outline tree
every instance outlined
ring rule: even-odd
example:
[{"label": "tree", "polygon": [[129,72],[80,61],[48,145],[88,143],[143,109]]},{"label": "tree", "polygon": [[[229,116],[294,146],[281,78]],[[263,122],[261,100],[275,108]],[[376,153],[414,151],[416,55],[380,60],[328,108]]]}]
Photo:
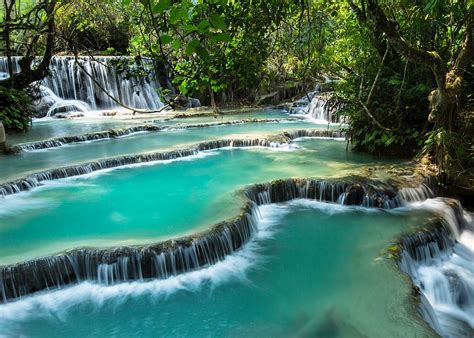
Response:
[{"label": "tree", "polygon": [[[141,35],[133,38],[131,47],[141,51],[143,45],[152,58],[168,66],[174,81],[181,92],[186,94],[209,93],[213,105],[215,93],[228,91],[233,98],[235,91],[246,91],[250,88],[257,86],[265,62],[270,52],[270,41],[268,37],[272,30],[276,29],[287,12],[292,6],[290,1],[254,1],[250,3],[238,1],[231,2],[218,0],[210,2],[200,1],[195,2],[185,0],[173,2],[162,0],[158,1],[142,0],[143,9],[139,21]],[[258,25],[254,20],[259,17]]]},{"label": "tree", "polygon": [[424,65],[431,69],[437,84],[437,88],[429,93],[429,98],[430,106],[429,121],[449,128],[453,123],[457,116],[456,105],[462,86],[464,73],[472,61],[474,54],[473,36],[474,32],[474,5],[469,8],[465,16],[459,24],[458,30],[464,29],[463,37],[459,47],[451,56],[450,60],[443,60],[438,51],[434,50],[428,50],[411,45],[401,34],[397,28],[397,23],[388,19],[377,0],[367,0],[367,8],[373,18],[377,30],[383,32],[391,46],[401,55],[414,63]]},{"label": "tree", "polygon": [[[38,2],[30,7],[23,8],[21,1],[11,0],[3,0],[4,8],[4,20],[0,24],[2,38],[3,38],[8,65],[9,78],[0,81],[0,86],[21,90],[27,87],[32,83],[41,80],[49,74],[49,64],[54,53],[55,35],[55,15],[58,4],[58,0],[43,0]],[[12,59],[13,47],[15,47],[15,51],[23,56],[18,62],[22,70],[17,73],[13,73]],[[41,52],[40,60],[36,59]]]}]

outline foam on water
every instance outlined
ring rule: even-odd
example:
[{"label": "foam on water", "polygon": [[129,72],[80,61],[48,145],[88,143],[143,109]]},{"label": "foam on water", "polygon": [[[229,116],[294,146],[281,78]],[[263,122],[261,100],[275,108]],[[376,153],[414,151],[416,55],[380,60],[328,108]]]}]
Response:
[{"label": "foam on water", "polygon": [[39,198],[35,196],[36,192],[54,189],[60,187],[75,186],[73,187],[88,186],[94,186],[94,184],[87,182],[80,182],[73,180],[78,177],[69,178],[58,180],[44,181],[42,185],[37,187],[33,190],[27,191],[23,191],[17,194],[4,196],[0,196],[0,218],[6,216],[29,210],[49,208],[55,207],[56,203],[52,198]]},{"label": "foam on water", "polygon": [[51,292],[44,292],[10,303],[0,305],[0,334],[14,334],[9,330],[22,320],[54,316],[60,318],[66,318],[68,310],[83,302],[92,302],[96,307],[100,307],[106,302],[112,302],[117,305],[123,303],[127,298],[147,296],[158,299],[165,298],[171,294],[184,290],[196,292],[205,285],[212,288],[235,278],[246,281],[246,273],[249,269],[260,265],[265,258],[259,254],[262,241],[271,239],[275,231],[274,226],[287,214],[293,209],[285,205],[273,205],[259,206],[258,224],[258,230],[254,237],[242,249],[231,255],[227,256],[224,260],[206,268],[171,277],[167,279],[142,282],[133,282],[117,284],[112,286],[107,286],[86,282],[70,287]]},{"label": "foam on water", "polygon": [[314,200],[304,199],[294,199],[286,203],[289,206],[297,208],[304,208],[317,210],[329,215],[344,213],[350,213],[356,210],[360,212],[369,213],[374,213],[391,212],[391,210],[387,210],[374,208],[367,208],[362,206],[354,205],[345,205],[334,203],[323,202]]},{"label": "foam on water", "polygon": [[[54,202],[50,199],[31,199],[31,197],[22,195],[18,195],[14,196],[8,196],[2,199],[2,203],[0,203],[0,220],[2,216],[6,216],[29,210],[41,209],[51,207]],[[1,227],[3,228],[3,224]]]},{"label": "foam on water", "polygon": [[449,235],[443,235],[444,242],[440,243],[428,237],[425,241],[417,244],[415,255],[402,252],[401,269],[411,277],[415,285],[420,288],[422,303],[420,310],[421,315],[433,328],[439,334],[444,337],[471,337],[474,333],[474,226],[471,215],[461,209],[456,205],[451,205],[441,198],[435,198],[420,202],[413,202],[404,208],[415,208],[428,210],[441,216],[443,225],[449,230]]},{"label": "foam on water", "polygon": [[204,151],[205,152],[217,152],[223,150],[227,151],[238,150],[252,151],[253,150],[261,150],[275,152],[281,151],[282,152],[287,152],[299,150],[304,149],[303,147],[297,144],[293,143],[282,143],[272,142],[270,146],[271,147],[263,146],[240,147],[232,147],[232,146],[216,149]]},{"label": "foam on water", "polygon": [[307,137],[300,137],[293,140],[294,141],[296,142],[299,141],[311,139],[320,139],[327,140],[342,141],[346,141],[346,138],[342,137],[332,137],[314,136],[309,136]]},{"label": "foam on water", "polygon": [[[77,176],[68,177],[68,178],[61,179],[58,181],[79,181],[83,179],[89,179],[104,175],[109,173],[113,171],[134,168],[143,167],[154,166],[162,164],[168,164],[176,162],[182,162],[199,160],[207,157],[214,156],[218,155],[218,150],[212,150],[199,152],[197,154],[189,156],[172,159],[165,160],[161,160],[131,164],[115,167],[102,169],[100,170]],[[53,181],[46,181],[47,183]]]}]

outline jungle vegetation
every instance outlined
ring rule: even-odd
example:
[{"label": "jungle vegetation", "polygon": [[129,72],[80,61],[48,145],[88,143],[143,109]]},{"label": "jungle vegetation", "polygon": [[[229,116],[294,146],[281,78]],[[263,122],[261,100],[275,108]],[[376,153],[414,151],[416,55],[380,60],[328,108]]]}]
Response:
[{"label": "jungle vegetation", "polygon": [[[127,75],[134,63],[145,57],[154,59],[164,98],[171,92],[200,98],[204,103],[214,106],[265,103],[266,99],[284,100],[303,95],[324,78],[336,80],[322,86],[333,92],[331,101],[348,122],[345,133],[354,149],[375,154],[410,156],[435,169],[442,181],[465,191],[473,191],[474,80],[473,69],[474,0],[3,0],[0,17],[1,49],[9,61],[11,78],[0,80],[0,118],[8,129],[24,130],[29,116],[28,99],[22,92],[32,91],[35,82],[49,75],[48,65],[54,54],[91,55],[118,55],[129,56],[116,64]],[[21,72],[13,74],[12,55],[21,55]]]}]

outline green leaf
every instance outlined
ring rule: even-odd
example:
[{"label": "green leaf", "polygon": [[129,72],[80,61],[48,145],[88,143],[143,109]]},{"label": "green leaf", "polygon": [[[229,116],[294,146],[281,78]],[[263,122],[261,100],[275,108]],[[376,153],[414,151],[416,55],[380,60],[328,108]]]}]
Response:
[{"label": "green leaf", "polygon": [[160,40],[163,45],[165,45],[171,43],[173,40],[174,39],[170,36],[166,34],[164,34],[160,36]]},{"label": "green leaf", "polygon": [[211,14],[210,17],[210,22],[213,27],[217,29],[225,30],[227,27],[224,18],[216,14]]},{"label": "green leaf", "polygon": [[186,80],[185,80],[179,85],[179,89],[181,93],[186,94],[187,92],[187,85],[188,85]]},{"label": "green leaf", "polygon": [[186,54],[190,56],[191,55],[195,52],[196,47],[200,44],[199,40],[196,39],[192,39],[187,45],[185,51]]},{"label": "green leaf", "polygon": [[187,13],[185,9],[179,8],[173,8],[170,13],[170,22],[173,24],[177,23],[180,20],[185,17]]},{"label": "green leaf", "polygon": [[172,44],[173,51],[174,49],[175,51],[180,49],[182,45],[182,44],[181,40],[174,40]]},{"label": "green leaf", "polygon": [[225,33],[217,33],[211,36],[211,38],[212,40],[220,42],[229,42],[231,39],[230,35],[229,35]]},{"label": "green leaf", "polygon": [[207,50],[200,45],[199,45],[195,47],[195,51],[198,56],[205,62],[209,62],[210,60],[210,56]]},{"label": "green leaf", "polygon": [[207,32],[207,31],[210,26],[210,24],[208,20],[204,20],[200,22],[197,27],[198,27],[198,29],[200,33],[204,33]]},{"label": "green leaf", "polygon": [[188,24],[184,26],[185,31],[188,33],[193,32],[198,30],[198,26],[197,28],[196,26],[191,24]]},{"label": "green leaf", "polygon": [[170,0],[160,0],[157,4],[152,7],[152,10],[153,14],[157,14],[161,13],[170,7]]}]

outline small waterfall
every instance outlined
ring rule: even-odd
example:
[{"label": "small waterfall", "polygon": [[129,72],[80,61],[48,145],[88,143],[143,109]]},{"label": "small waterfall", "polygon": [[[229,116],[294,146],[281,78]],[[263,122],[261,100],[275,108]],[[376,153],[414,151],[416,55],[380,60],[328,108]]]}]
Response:
[{"label": "small waterfall", "polygon": [[401,244],[402,248],[400,262],[401,270],[408,274],[420,292],[420,314],[433,328],[437,333],[444,337],[474,337],[474,224],[471,215],[465,213],[458,201],[437,198],[431,201],[430,209],[440,212],[440,216],[436,219],[428,230],[403,238]]},{"label": "small waterfall", "polygon": [[60,147],[64,145],[89,141],[118,138],[137,133],[159,131],[165,129],[162,127],[151,125],[141,125],[128,128],[111,129],[109,130],[73,136],[67,136],[42,141],[20,144],[12,147],[13,151],[18,152],[25,152]]},{"label": "small waterfall", "polygon": [[122,247],[110,249],[78,249],[68,251],[62,254],[4,267],[0,267],[0,302],[6,302],[17,299],[38,291],[62,286],[87,280],[109,285],[133,280],[158,279],[163,279],[182,273],[199,269],[217,263],[246,243],[256,231],[256,211],[250,202],[244,209],[242,215],[233,220],[220,223],[208,231],[197,236],[178,239],[141,247]]},{"label": "small waterfall", "polygon": [[247,200],[238,217],[219,223],[206,231],[187,237],[149,245],[98,249],[89,248],[75,249],[59,254],[12,265],[0,267],[0,302],[12,301],[39,291],[58,288],[86,280],[109,285],[133,280],[160,279],[195,270],[217,263],[246,244],[257,230],[256,219],[259,213],[258,206],[265,204],[284,202],[294,199],[303,198],[336,203],[344,193],[344,205],[361,205],[368,198],[374,207],[386,207],[385,200],[396,198],[396,192],[389,186],[381,182],[352,178],[347,181],[323,181],[312,179],[288,179],[250,186],[243,193]]},{"label": "small waterfall", "polygon": [[14,152],[26,152],[53,148],[60,147],[67,144],[71,144],[89,141],[93,141],[121,137],[143,132],[171,131],[180,130],[214,127],[239,124],[262,123],[278,123],[298,121],[298,119],[245,119],[241,120],[237,120],[216,122],[197,124],[180,124],[172,126],[141,125],[128,128],[117,129],[113,129],[80,135],[60,137],[41,141],[19,144],[13,147],[12,148]]},{"label": "small waterfall", "polygon": [[73,112],[78,112],[86,114],[87,112],[91,111],[91,107],[87,103],[83,101],[72,99],[62,99],[57,95],[49,88],[43,85],[39,85],[39,98],[35,100],[34,104],[41,110],[46,111],[46,116],[50,117],[54,115],[57,111],[70,113]]},{"label": "small waterfall", "polygon": [[332,122],[331,119],[329,112],[328,104],[326,99],[316,95],[317,96],[314,96],[309,105],[307,108],[309,116],[314,119],[318,120],[322,120]]},{"label": "small waterfall", "polygon": [[327,123],[342,123],[341,119],[337,115],[337,109],[330,107],[328,101],[330,97],[330,93],[325,93],[319,92],[318,88],[314,91],[309,93],[300,99],[293,103],[293,105],[290,110],[289,114],[301,115],[313,120],[320,122]]},{"label": "small waterfall", "polygon": [[[42,182],[88,174],[96,171],[130,165],[157,161],[172,160],[196,155],[200,152],[230,147],[239,148],[258,147],[279,148],[289,144],[292,139],[300,137],[334,137],[334,135],[341,135],[341,132],[336,130],[316,129],[299,130],[274,136],[267,138],[253,138],[213,140],[199,143],[189,148],[170,151],[156,152],[122,156],[89,162],[83,164],[48,170],[32,174],[24,178],[11,182],[0,184],[0,196],[6,196],[30,190],[41,185]],[[93,134],[93,136],[102,137],[103,133]],[[107,136],[112,136],[113,132],[105,132]],[[52,145],[56,145],[57,140],[52,140]],[[38,147],[42,147],[46,143],[39,143]],[[160,127],[149,126],[151,130]],[[130,129],[125,129],[125,131],[130,131]],[[116,133],[120,136],[120,132]]]},{"label": "small waterfall", "polygon": [[[78,62],[81,67],[76,64],[76,59],[71,56],[54,56],[51,61],[50,67],[52,75],[42,80],[39,89],[40,100],[35,104],[41,110],[41,114],[47,116],[53,116],[58,112],[85,112],[110,109],[121,109],[121,107],[108,96],[104,92],[100,87],[105,88],[109,94],[127,106],[139,109],[160,109],[163,105],[157,90],[160,86],[154,75],[145,78],[129,77],[117,72],[114,66],[114,61],[120,60],[120,57],[79,57]],[[0,57],[0,74],[7,77],[7,62],[5,57]],[[153,65],[151,61],[142,60],[142,66],[153,74]],[[15,73],[20,70],[18,64],[20,57],[14,57]],[[97,85],[87,74],[91,74],[99,85]]]}]

